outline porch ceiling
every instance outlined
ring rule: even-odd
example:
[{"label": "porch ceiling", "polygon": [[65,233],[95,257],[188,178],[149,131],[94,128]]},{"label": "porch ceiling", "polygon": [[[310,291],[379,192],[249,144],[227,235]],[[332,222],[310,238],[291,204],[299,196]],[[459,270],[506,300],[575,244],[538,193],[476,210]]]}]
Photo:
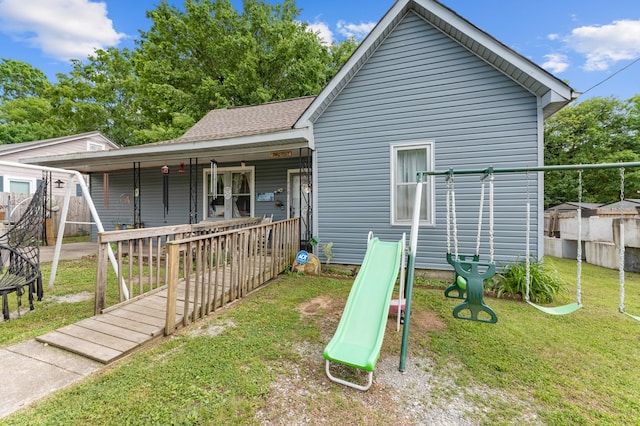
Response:
[{"label": "porch ceiling", "polygon": [[216,140],[143,145],[107,151],[74,153],[52,156],[27,158],[25,162],[44,166],[76,170],[83,173],[102,172],[131,169],[134,162],[140,162],[140,168],[160,167],[166,164],[173,165],[183,162],[188,164],[190,159],[197,160],[199,164],[208,164],[212,158],[221,163],[247,161],[247,162],[277,158],[279,153],[291,151],[291,157],[297,157],[299,148],[309,148],[310,144],[307,131],[298,129],[269,135],[259,135],[221,140]]}]

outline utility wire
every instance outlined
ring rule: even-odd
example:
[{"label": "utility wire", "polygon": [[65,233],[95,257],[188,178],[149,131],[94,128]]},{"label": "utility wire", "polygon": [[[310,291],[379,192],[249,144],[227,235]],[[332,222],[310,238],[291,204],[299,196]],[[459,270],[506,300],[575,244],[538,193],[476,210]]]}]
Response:
[{"label": "utility wire", "polygon": [[582,92],[582,96],[583,95],[614,77],[631,66],[640,61],[640,57],[634,60],[630,63],[615,72],[589,88],[586,91]]}]

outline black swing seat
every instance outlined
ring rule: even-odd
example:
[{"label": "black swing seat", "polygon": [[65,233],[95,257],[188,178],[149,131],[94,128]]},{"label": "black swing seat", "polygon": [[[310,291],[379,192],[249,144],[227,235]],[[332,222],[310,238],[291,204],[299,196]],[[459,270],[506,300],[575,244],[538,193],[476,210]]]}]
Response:
[{"label": "black swing seat", "polygon": [[498,319],[494,311],[484,303],[484,280],[490,278],[495,275],[496,264],[492,262],[483,262],[467,260],[463,261],[453,261],[453,265],[457,274],[463,277],[467,283],[467,296],[464,302],[454,308],[453,315],[455,318],[490,323],[496,323]]},{"label": "black swing seat", "polygon": [[42,277],[39,265],[39,245],[42,229],[44,202],[46,194],[46,181],[43,180],[22,217],[10,228],[8,232],[0,236],[0,295],[2,299],[2,311],[4,320],[10,319],[8,295],[15,292],[18,300],[18,312],[21,305],[21,297],[26,290],[28,295],[30,310],[34,309],[34,295],[37,296],[38,301],[42,300],[43,292]]}]

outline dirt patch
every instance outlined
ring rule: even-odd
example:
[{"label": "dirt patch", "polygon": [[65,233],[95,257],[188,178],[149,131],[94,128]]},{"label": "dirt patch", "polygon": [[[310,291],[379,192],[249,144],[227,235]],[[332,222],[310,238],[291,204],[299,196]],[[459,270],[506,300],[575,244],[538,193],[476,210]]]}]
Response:
[{"label": "dirt patch", "polygon": [[[390,314],[381,356],[374,371],[372,388],[364,392],[330,382],[325,373],[325,361],[322,354],[325,346],[333,336],[343,311],[345,300],[322,295],[298,305],[301,318],[318,326],[323,344],[304,342],[292,347],[299,361],[276,367],[280,373],[270,387],[265,405],[256,412],[255,420],[261,424],[277,425],[340,424],[451,425],[474,425],[481,424],[490,401],[509,400],[514,398],[492,389],[467,383],[463,389],[456,384],[457,376],[464,368],[458,364],[438,368],[429,355],[428,344],[430,332],[446,329],[445,321],[436,313],[428,310],[417,310],[412,312],[409,344],[410,352],[406,360],[404,373],[399,371],[399,348],[402,333],[396,332],[396,316]],[[333,362],[330,367],[334,376],[362,384],[367,382],[367,373]],[[528,424],[540,424],[535,412],[525,401],[513,400],[512,405],[521,407]]]},{"label": "dirt patch", "polygon": [[435,312],[431,311],[420,311],[416,312],[412,312],[411,316],[410,325],[416,328],[421,331],[438,331],[446,328],[446,324],[444,322]]},{"label": "dirt patch", "polygon": [[320,310],[326,310],[330,307],[332,303],[332,299],[327,296],[318,296],[306,302],[300,304],[297,308],[302,316],[308,316],[316,314]]},{"label": "dirt patch", "polygon": [[187,334],[191,336],[216,336],[220,334],[225,330],[230,327],[236,327],[236,325],[232,320],[228,320],[216,322],[202,327],[196,327],[189,329]]},{"label": "dirt patch", "polygon": [[92,299],[94,297],[94,293],[85,291],[83,292],[65,295],[59,296],[55,295],[48,297],[45,296],[45,300],[54,303],[75,303],[84,301]]}]

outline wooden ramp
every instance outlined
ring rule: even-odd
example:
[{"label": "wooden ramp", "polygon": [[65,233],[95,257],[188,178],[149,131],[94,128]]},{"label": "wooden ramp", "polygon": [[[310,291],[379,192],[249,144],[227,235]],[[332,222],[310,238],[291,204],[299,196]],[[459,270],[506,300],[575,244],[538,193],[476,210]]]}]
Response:
[{"label": "wooden ramp", "polygon": [[[75,353],[105,364],[110,363],[147,344],[165,334],[167,302],[167,290],[165,286],[105,309],[103,313],[48,333],[36,338],[37,341]],[[180,280],[177,291],[175,323],[182,324],[185,307],[186,284],[184,280]],[[226,270],[215,303],[218,308],[230,302],[230,273]],[[269,272],[260,273],[257,268],[252,277],[262,277],[256,289],[273,277]],[[189,294],[188,319],[193,316],[194,297],[202,298],[192,290]],[[239,297],[234,295],[233,300]]]},{"label": "wooden ramp", "polygon": [[[167,298],[166,288],[162,288],[154,292],[131,301],[125,302],[110,308],[104,313],[81,321],[75,324],[69,325],[36,338],[36,340],[86,357],[105,364],[112,362],[159,337],[164,335]],[[184,298],[177,300],[180,314],[176,314],[176,322],[182,321],[182,314],[184,306]]]}]

